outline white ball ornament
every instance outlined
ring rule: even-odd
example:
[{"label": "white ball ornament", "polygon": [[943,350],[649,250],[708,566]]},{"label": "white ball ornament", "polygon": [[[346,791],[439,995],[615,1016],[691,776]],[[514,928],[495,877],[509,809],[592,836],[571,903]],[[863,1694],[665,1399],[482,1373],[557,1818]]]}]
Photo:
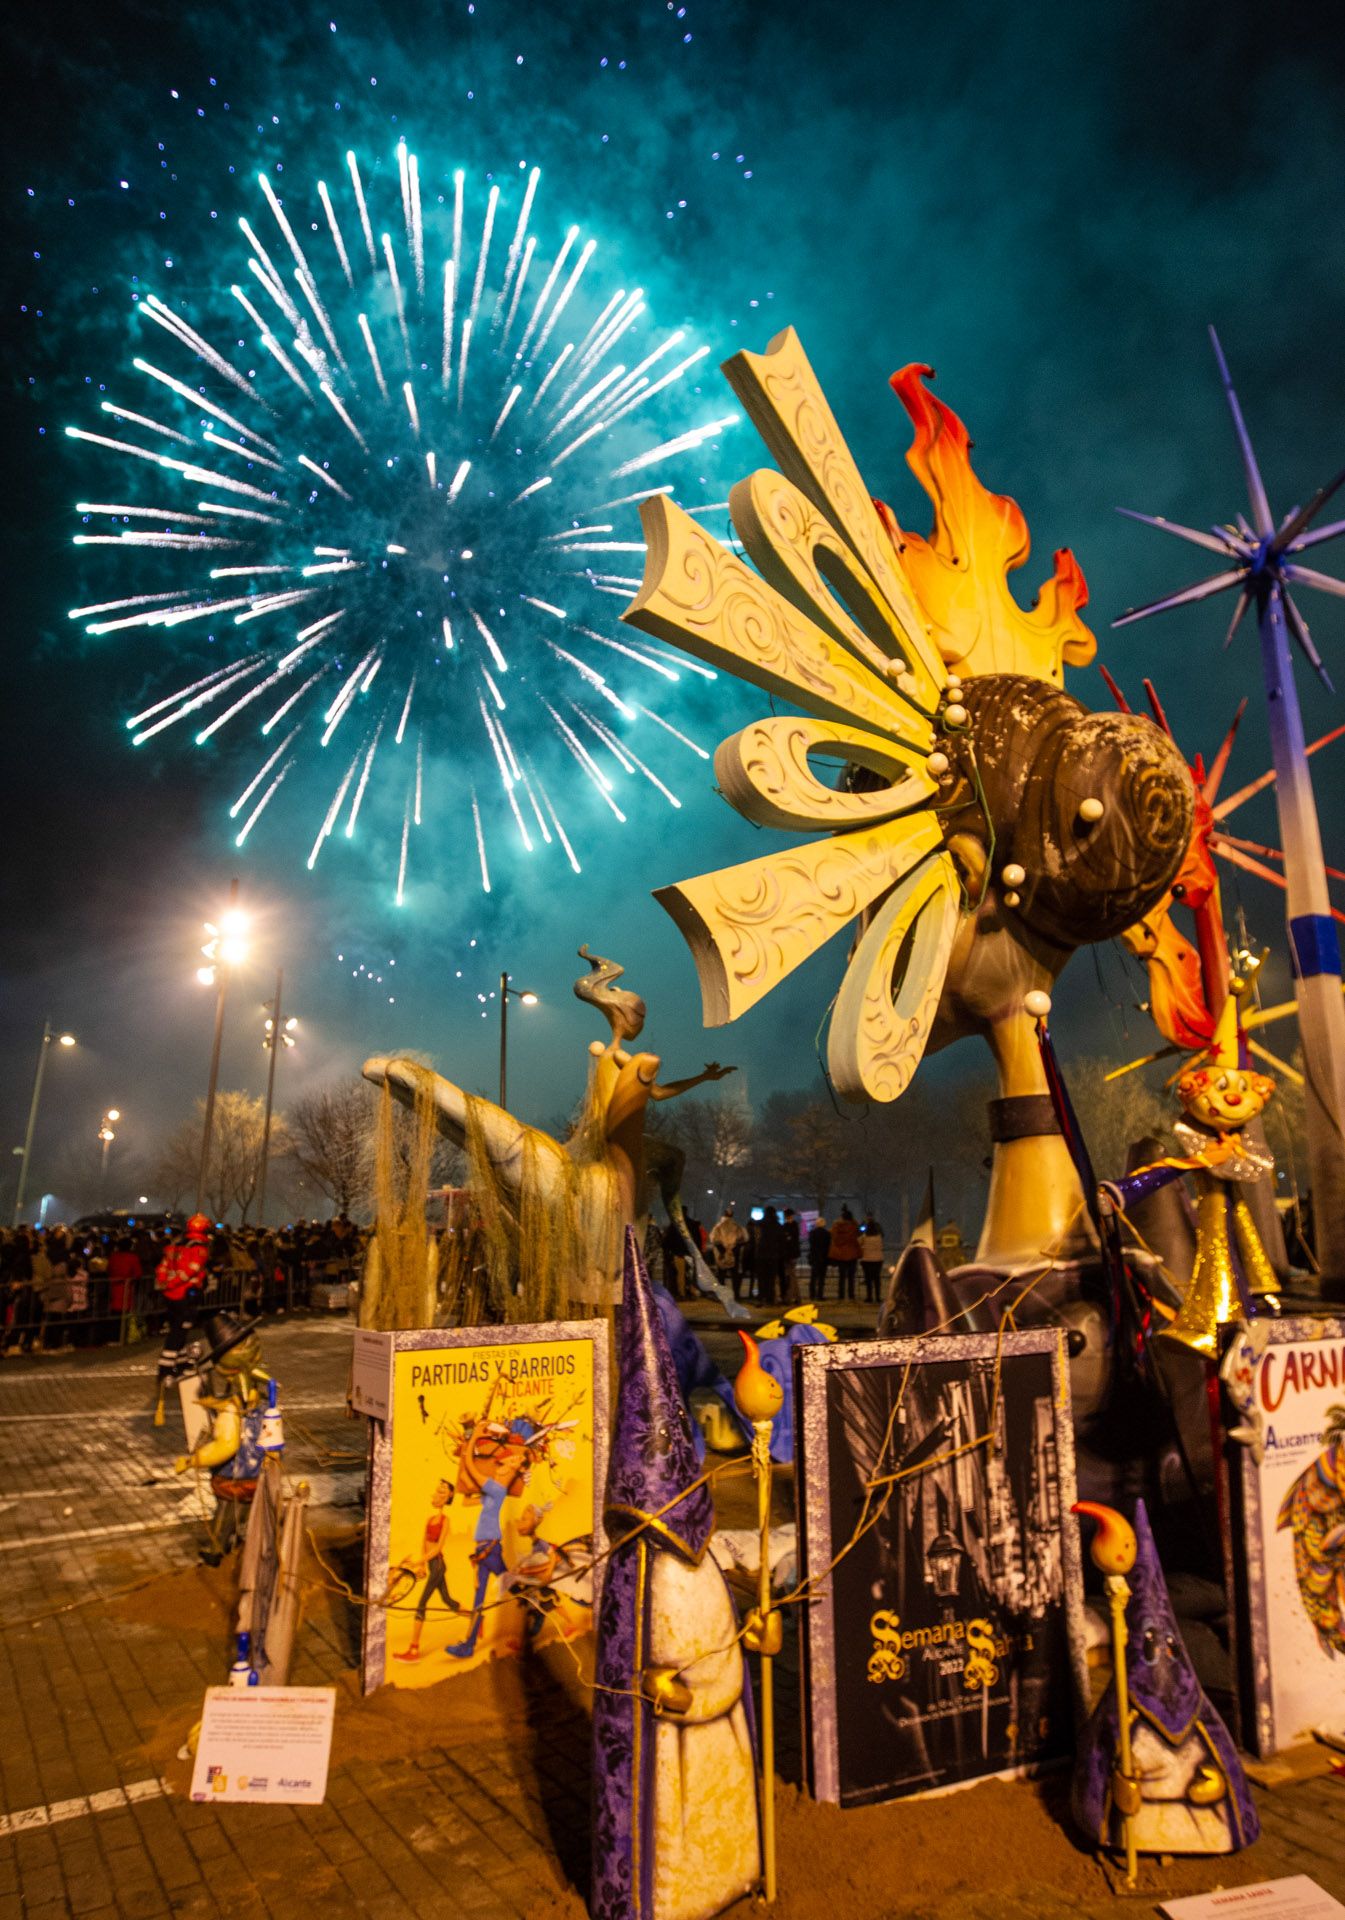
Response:
[{"label": "white ball ornament", "polygon": [[1024,999],[1025,1010],[1035,1019],[1044,1019],[1049,1016],[1052,1006],[1051,996],[1041,989],[1029,990]]},{"label": "white ball ornament", "polygon": [[1009,863],[1002,870],[1001,878],[1005,886],[1011,889],[1021,888],[1026,879],[1026,872],[1023,866],[1017,863]]},{"label": "white ball ornament", "polygon": [[968,711],[960,702],[955,702],[949,704],[944,711],[944,720],[947,725],[954,728],[964,727],[968,721]]},{"label": "white ball ornament", "polygon": [[934,751],[927,758],[926,764],[928,772],[937,779],[941,778],[948,772],[950,764],[947,755],[940,751]]},{"label": "white ball ornament", "polygon": [[1088,824],[1094,824],[1102,818],[1105,810],[1103,801],[1095,797],[1087,797],[1081,803],[1079,809],[1079,817]]}]

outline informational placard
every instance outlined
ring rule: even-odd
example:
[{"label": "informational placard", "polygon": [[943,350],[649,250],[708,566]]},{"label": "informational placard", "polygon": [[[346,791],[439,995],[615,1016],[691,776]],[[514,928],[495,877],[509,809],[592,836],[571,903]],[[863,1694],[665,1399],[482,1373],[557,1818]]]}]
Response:
[{"label": "informational placard", "polygon": [[1263,1351],[1239,1389],[1238,1430],[1244,1440],[1231,1442],[1235,1572],[1244,1739],[1262,1757],[1311,1738],[1314,1727],[1345,1725],[1345,1592],[1341,1540],[1345,1538],[1345,1315],[1293,1316],[1270,1324]]},{"label": "informational placard", "polygon": [[1218,1890],[1212,1893],[1177,1899],[1163,1904],[1159,1910],[1171,1920],[1242,1920],[1243,1915],[1259,1920],[1343,1920],[1345,1907],[1307,1876],[1297,1875],[1271,1881]]},{"label": "informational placard", "polygon": [[373,1433],[366,1571],[364,1690],[386,1684],[425,1687],[499,1656],[517,1654],[540,1636],[573,1638],[591,1630],[596,1600],[593,1560],[600,1547],[601,1492],[606,1476],[607,1396],[607,1323],[588,1322],[392,1333],[390,1412]]},{"label": "informational placard", "polygon": [[1073,1688],[1087,1698],[1078,1531],[1068,1514],[1076,1493],[1066,1354],[1057,1329],[1019,1333],[805,1346],[795,1349],[800,1458],[797,1479],[803,1578],[815,1596],[805,1615],[805,1722],[814,1796],[852,1806],[1036,1769],[1066,1758],[1074,1748]]},{"label": "informational placard", "polygon": [[310,1804],[320,1804],[325,1797],[334,1719],[335,1689],[322,1687],[208,1688],[191,1787],[193,1801]]},{"label": "informational placard", "polygon": [[358,1328],[354,1330],[349,1395],[349,1403],[356,1413],[386,1421],[391,1411],[393,1337],[391,1333]]}]

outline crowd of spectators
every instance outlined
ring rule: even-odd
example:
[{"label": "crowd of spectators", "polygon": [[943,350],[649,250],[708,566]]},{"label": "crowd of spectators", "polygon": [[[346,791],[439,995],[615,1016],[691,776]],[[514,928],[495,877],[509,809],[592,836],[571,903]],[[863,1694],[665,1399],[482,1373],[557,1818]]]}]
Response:
[{"label": "crowd of spectators", "polygon": [[[733,1287],[734,1296],[766,1307],[800,1305],[805,1282],[810,1300],[826,1300],[829,1272],[837,1272],[837,1300],[855,1300],[857,1274],[862,1274],[865,1303],[876,1305],[880,1300],[885,1253],[881,1224],[870,1213],[857,1220],[848,1205],[843,1205],[830,1225],[820,1213],[805,1223],[791,1206],[778,1211],[772,1204],[752,1209],[748,1221],[740,1221],[731,1202],[707,1234],[699,1221],[688,1217],[687,1226],[703,1258],[720,1279]],[[688,1250],[679,1228],[671,1222],[662,1235],[664,1279],[670,1291],[680,1298],[694,1290],[687,1272]]]},{"label": "crowd of spectators", "polygon": [[[0,1353],[44,1351],[125,1341],[157,1328],[164,1315],[154,1279],[175,1225],[125,1222],[107,1225],[22,1227],[0,1233]],[[361,1272],[368,1232],[342,1215],[325,1222],[296,1221],[279,1228],[219,1227],[211,1238],[207,1304],[275,1315],[314,1304],[314,1288],[350,1283]]]}]

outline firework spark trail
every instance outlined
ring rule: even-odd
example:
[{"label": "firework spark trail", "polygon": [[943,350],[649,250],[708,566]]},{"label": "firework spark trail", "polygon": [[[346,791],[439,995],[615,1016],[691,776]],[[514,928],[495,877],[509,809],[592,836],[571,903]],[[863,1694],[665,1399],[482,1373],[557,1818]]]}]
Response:
[{"label": "firework spark trail", "polygon": [[[115,458],[138,484],[108,491],[126,504],[80,501],[82,549],[119,549],[183,571],[183,585],[97,600],[70,610],[94,635],[131,628],[216,628],[270,621],[268,641],[157,700],[127,723],[137,745],[209,706],[197,745],[255,726],[264,756],[230,810],[244,840],[294,767],[309,767],[384,671],[379,699],[308,857],[311,869],[346,802],[345,839],[373,815],[419,694],[415,779],[404,806],[396,899],[404,903],[410,825],[421,825],[425,736],[462,762],[481,750],[460,738],[461,668],[476,669],[486,738],[523,848],[562,848],[573,872],[581,865],[527,748],[541,746],[577,766],[617,819],[626,818],[590,748],[547,696],[560,671],[611,706],[610,727],[571,702],[585,734],[679,803],[617,732],[647,716],[702,757],[705,752],[663,716],[635,705],[580,655],[547,639],[559,621],[574,644],[601,645],[619,670],[640,668],[672,687],[695,662],[602,632],[599,596],[621,597],[640,583],[598,570],[605,555],[644,552],[598,505],[613,479],[700,449],[731,422],[728,417],[662,439],[629,420],[677,429],[678,407],[660,414],[657,402],[706,357],[681,331],[642,341],[643,288],[594,289],[596,244],[570,225],[549,259],[536,218],[540,169],[486,191],[471,261],[463,251],[470,206],[463,171],[435,204],[416,154],[400,141],[389,208],[387,172],[367,182],[353,150],[344,156],[349,185],[318,180],[311,208],[301,187],[256,176],[270,220],[238,220],[248,270],[193,310],[144,294],[139,313],[188,358],[187,378],[142,356],[131,363],[156,396],[150,411],[103,399],[107,434],[67,428],[98,463]],[[226,341],[250,326],[252,342],[221,352],[200,315],[223,305]],[[484,888],[490,888],[482,801],[471,789]],[[679,488],[670,481],[606,503],[609,512]],[[201,378],[237,389],[232,411],[199,387]],[[227,564],[194,567],[223,551]],[[406,492],[414,469],[421,503]]]},{"label": "firework spark trail", "polygon": [[403,819],[398,872],[395,899],[395,905],[401,908],[405,900],[405,885],[411,817],[411,808],[409,795]]},{"label": "firework spark trail", "polygon": [[364,750],[362,745],[354,755],[337,789],[314,843],[306,864],[311,872],[314,868],[323,844],[330,834]]},{"label": "firework spark trail", "polygon": [[483,891],[488,894],[492,891],[480,811],[476,793],[474,788],[471,794],[471,805],[480,864]]},{"label": "firework spark trail", "polygon": [[711,757],[710,753],[687,735],[682,732],[664,717],[642,705],[638,710],[642,716],[649,719],[662,728],[697,755],[704,761],[709,761]]},{"label": "firework spark trail", "polygon": [[271,754],[237,798],[229,810],[229,818],[235,818],[292,743],[299,731],[296,726]]},{"label": "firework spark trail", "polygon": [[282,768],[269,785],[235,837],[235,845],[241,848],[245,843],[253,827],[296,762],[292,757]]}]

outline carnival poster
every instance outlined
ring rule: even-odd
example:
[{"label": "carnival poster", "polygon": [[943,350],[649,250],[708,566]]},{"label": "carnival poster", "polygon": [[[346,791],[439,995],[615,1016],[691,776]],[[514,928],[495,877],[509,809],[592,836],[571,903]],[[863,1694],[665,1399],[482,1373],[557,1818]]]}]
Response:
[{"label": "carnival poster", "polygon": [[852,1806],[1033,1770],[1067,1758],[1074,1747],[1073,1688],[1083,1672],[1082,1591],[1077,1530],[1066,1518],[1076,1493],[1067,1369],[1056,1331],[800,1347],[802,1573],[816,1598],[807,1613],[805,1711],[811,1779],[815,1796]]},{"label": "carnival poster", "polygon": [[[1241,1378],[1225,1367],[1241,1420],[1235,1431],[1240,1459],[1234,1470],[1239,1539],[1237,1592],[1245,1623],[1241,1636],[1245,1732],[1261,1757],[1311,1738],[1314,1726],[1345,1727],[1345,1315],[1289,1317],[1266,1327],[1260,1355],[1243,1345]],[[1247,1337],[1260,1344],[1260,1327]]]},{"label": "carnival poster", "polygon": [[573,1639],[591,1630],[596,1594],[592,1569],[605,1468],[607,1328],[600,1321],[393,1335],[391,1418],[375,1436],[367,1576],[365,1686],[425,1687],[546,1639]]}]

